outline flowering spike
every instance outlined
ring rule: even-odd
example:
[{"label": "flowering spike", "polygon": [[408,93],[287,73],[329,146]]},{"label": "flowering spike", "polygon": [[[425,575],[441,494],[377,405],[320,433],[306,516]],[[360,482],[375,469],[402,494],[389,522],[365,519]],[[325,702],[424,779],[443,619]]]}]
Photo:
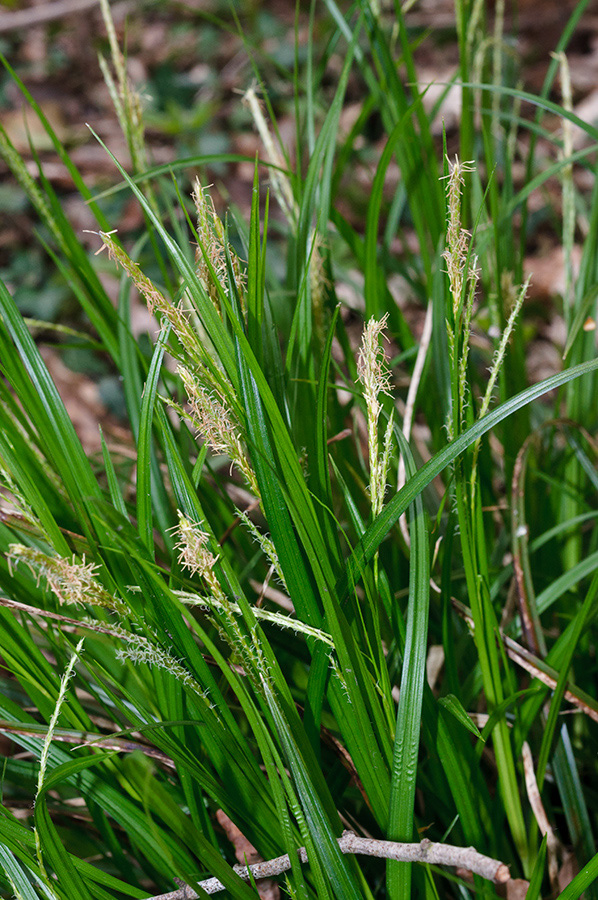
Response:
[{"label": "flowering spike", "polygon": [[39,581],[44,578],[48,586],[61,603],[74,604],[90,604],[114,610],[120,613],[125,613],[127,609],[123,601],[109,592],[97,579],[98,564],[86,564],[84,554],[80,563],[73,554],[72,561],[60,556],[50,556],[35,548],[19,544],[10,544],[7,556],[9,564],[24,562]]},{"label": "flowering spike", "polygon": [[386,353],[379,340],[386,325],[388,316],[384,315],[380,321],[372,317],[365,327],[358,356],[357,367],[358,377],[363,386],[363,395],[366,403],[368,424],[368,441],[370,461],[370,496],[373,515],[377,515],[382,506],[386,485],[386,476],[390,446],[390,436],[386,435],[382,465],[379,461],[378,421],[382,408],[379,398],[380,393],[390,394],[390,377],[386,364]]},{"label": "flowering spike", "polygon": [[180,550],[179,563],[193,575],[197,573],[202,577],[206,577],[218,560],[207,547],[209,540],[209,534],[201,530],[200,525],[191,521],[179,509],[178,514],[179,521],[176,530],[180,540],[175,549]]}]

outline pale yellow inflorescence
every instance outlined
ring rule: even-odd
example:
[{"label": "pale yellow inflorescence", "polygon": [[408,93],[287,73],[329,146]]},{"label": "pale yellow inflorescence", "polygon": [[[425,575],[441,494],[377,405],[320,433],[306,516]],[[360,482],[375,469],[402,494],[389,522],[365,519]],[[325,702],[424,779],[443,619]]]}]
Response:
[{"label": "pale yellow inflorescence", "polygon": [[370,495],[373,516],[377,515],[382,507],[386,486],[386,477],[389,463],[392,432],[392,415],[390,419],[385,434],[382,458],[380,458],[378,435],[378,422],[382,409],[379,397],[381,393],[391,394],[389,373],[386,364],[386,354],[380,339],[386,325],[388,316],[384,315],[379,321],[372,317],[365,327],[358,356],[357,367],[358,376],[363,388],[363,395],[366,403],[368,426],[368,441],[370,461]]},{"label": "pale yellow inflorescence", "polygon": [[35,548],[19,544],[10,544],[7,556],[8,564],[24,562],[37,578],[38,584],[43,577],[48,587],[55,595],[61,603],[72,604],[91,604],[114,610],[121,613],[126,611],[126,606],[121,599],[111,594],[96,578],[100,566],[91,563],[87,564],[83,555],[81,563],[73,556],[72,561],[60,556],[50,556]]},{"label": "pale yellow inflorescence", "polygon": [[[228,294],[227,244],[224,226],[216,212],[212,198],[197,178],[192,195],[197,213],[197,229],[199,245],[196,252],[196,263],[198,275],[215,308],[220,312],[220,290]],[[238,256],[229,245],[228,253],[238,297],[242,308],[244,307],[245,281]]]},{"label": "pale yellow inflorescence", "polygon": [[380,343],[380,338],[383,334],[388,318],[388,313],[380,321],[372,317],[366,325],[363,334],[361,346],[358,354],[357,369],[359,378],[363,386],[363,393],[368,410],[372,416],[378,419],[381,409],[378,397],[381,392],[390,395],[390,384],[389,373],[386,367],[386,355],[383,347]]},{"label": "pale yellow inflorescence", "polygon": [[191,521],[179,510],[178,515],[178,525],[176,529],[177,534],[180,539],[176,546],[179,551],[179,563],[193,575],[197,574],[209,582],[213,581],[211,571],[218,558],[214,556],[208,548],[209,540],[209,534],[201,529],[200,525]]},{"label": "pale yellow inflorescence", "polygon": [[98,253],[106,247],[110,258],[119,264],[129,276],[137,289],[146,301],[149,312],[154,315],[156,311],[161,313],[171,325],[181,343],[190,354],[196,355],[199,343],[197,335],[189,323],[189,311],[185,309],[183,298],[176,305],[167,299],[114,239],[112,233],[100,232],[99,235],[104,243]]},{"label": "pale yellow inflorescence", "polygon": [[471,235],[462,227],[461,214],[461,195],[464,182],[463,174],[472,171],[472,164],[462,163],[456,156],[454,162],[448,161],[449,171],[447,186],[447,209],[448,215],[446,239],[446,249],[443,255],[446,262],[452,305],[452,318],[448,316],[446,320],[450,358],[456,371],[458,385],[456,409],[447,421],[448,439],[452,439],[460,427],[456,424],[462,421],[469,391],[467,376],[470,334],[476,290],[479,276],[477,269],[477,257],[470,255]]},{"label": "pale yellow inflorescence", "polygon": [[227,401],[215,387],[208,388],[204,382],[195,376],[184,366],[180,366],[178,370],[187,394],[190,417],[197,430],[204,438],[213,452],[226,454],[233,464],[237,466],[245,478],[250,489],[255,496],[259,497],[259,490],[254,472],[249,463],[241,438],[241,429]]},{"label": "pale yellow inflorescence", "polygon": [[447,187],[448,215],[446,243],[446,249],[443,255],[446,262],[453,302],[453,312],[456,317],[462,298],[465,277],[477,280],[477,274],[475,270],[475,261],[467,274],[466,268],[469,248],[470,234],[462,228],[461,219],[461,196],[464,183],[463,174],[473,170],[470,163],[463,163],[455,156],[455,162],[449,162],[449,171]]}]

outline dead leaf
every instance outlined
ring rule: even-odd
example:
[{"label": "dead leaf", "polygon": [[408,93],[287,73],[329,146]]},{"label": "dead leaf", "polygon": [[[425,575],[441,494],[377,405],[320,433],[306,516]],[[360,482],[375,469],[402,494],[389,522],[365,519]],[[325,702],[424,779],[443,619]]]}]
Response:
[{"label": "dead leaf", "polygon": [[496,889],[498,895],[506,898],[506,900],[525,900],[530,884],[528,881],[521,879],[509,879],[504,886],[502,885],[497,886]]},{"label": "dead leaf", "polygon": [[[3,126],[11,142],[20,154],[29,155],[31,143],[38,153],[53,151],[53,144],[43,125],[38,117],[30,107],[25,106],[19,109],[4,111],[2,121]],[[41,109],[58,138],[63,144],[68,145],[88,138],[90,132],[83,126],[68,123],[61,106],[57,101],[48,100],[40,104]]]},{"label": "dead leaf", "polygon": [[[221,808],[216,813],[216,818],[234,848],[237,861],[243,865],[251,864],[262,861],[262,858],[254,847]],[[264,879],[257,882],[259,896],[265,900],[280,900],[280,892],[277,883],[271,879]]]},{"label": "dead leaf", "polygon": [[86,453],[92,454],[101,450],[101,441],[98,425],[100,421],[104,427],[108,415],[99,397],[98,387],[91,378],[68,369],[55,351],[46,346],[39,349],[53,380],[59,391],[68,413]]},{"label": "dead leaf", "polygon": [[563,861],[558,873],[558,886],[559,892],[565,891],[565,889],[579,872],[579,867],[574,853],[570,851],[563,852]]},{"label": "dead leaf", "polygon": [[[565,275],[564,254],[563,247],[555,245],[547,254],[527,257],[524,262],[524,271],[526,277],[531,275],[531,281],[528,293],[529,299],[550,299],[558,294],[563,295],[565,290]],[[574,278],[579,270],[581,258],[581,250],[580,246],[575,246],[571,252]]]}]

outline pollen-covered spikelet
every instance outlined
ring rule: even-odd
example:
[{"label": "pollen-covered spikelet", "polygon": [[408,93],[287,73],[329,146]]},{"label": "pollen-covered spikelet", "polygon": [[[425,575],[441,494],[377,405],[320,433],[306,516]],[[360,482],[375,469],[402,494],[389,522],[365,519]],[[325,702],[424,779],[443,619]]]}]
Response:
[{"label": "pollen-covered spikelet", "polygon": [[461,214],[461,196],[464,183],[463,173],[472,171],[471,163],[461,163],[457,156],[454,162],[449,161],[449,173],[447,177],[447,217],[446,248],[443,255],[446,262],[450,293],[452,298],[452,316],[447,316],[446,320],[450,360],[452,369],[456,376],[457,396],[453,412],[447,422],[448,433],[451,440],[460,429],[469,393],[467,374],[470,335],[475,295],[479,277],[477,269],[477,258],[470,253],[471,235],[462,227]]},{"label": "pollen-covered spikelet", "polygon": [[380,393],[390,394],[390,386],[389,373],[386,367],[386,355],[384,349],[379,340],[386,326],[388,316],[386,313],[380,321],[372,317],[365,326],[358,355],[357,368],[358,376],[363,386],[363,394],[368,410],[377,421],[381,411],[381,406],[378,399]]},{"label": "pollen-covered spikelet", "polygon": [[392,415],[389,420],[384,439],[382,457],[380,453],[378,434],[378,423],[382,408],[379,398],[380,393],[390,394],[390,378],[386,363],[386,356],[384,348],[379,341],[388,319],[386,314],[380,321],[372,317],[365,326],[357,362],[357,371],[362,387],[367,412],[370,473],[370,500],[374,517],[378,514],[383,504],[390,453],[392,430]]},{"label": "pollen-covered spikelet", "polygon": [[[227,254],[227,244],[224,226],[216,211],[212,199],[197,178],[192,195],[197,213],[197,228],[199,244],[196,251],[196,263],[198,275],[216,309],[220,311],[220,289],[228,293]],[[239,258],[230,245],[228,245],[228,253],[238,298],[242,309],[244,308],[245,285]]]},{"label": "pollen-covered spikelet", "polygon": [[123,628],[117,628],[114,633],[125,643],[125,647],[116,651],[116,658],[122,661],[129,660],[135,664],[146,664],[150,666],[160,668],[170,672],[182,683],[201,696],[206,697],[205,693],[195,679],[179,660],[172,653],[153,643],[142,635],[132,633]]},{"label": "pollen-covered spikelet", "polygon": [[447,267],[453,304],[453,314],[456,318],[464,299],[463,293],[465,279],[477,281],[477,274],[475,268],[475,260],[469,270],[467,269],[470,235],[462,226],[461,217],[461,198],[464,181],[463,174],[472,171],[471,164],[462,162],[456,157],[454,162],[449,162],[449,174],[447,180],[447,210],[448,214],[446,238],[446,249],[443,254]]},{"label": "pollen-covered spikelet", "polygon": [[179,563],[193,575],[198,574],[210,583],[215,580],[211,570],[217,561],[218,557],[214,556],[208,548],[209,540],[209,534],[201,529],[200,524],[191,521],[179,509],[178,514],[178,524],[175,528],[179,541],[175,546],[179,553]]},{"label": "pollen-covered spikelet", "polygon": [[200,524],[189,520],[179,509],[178,514],[178,525],[175,529],[176,533],[179,538],[176,548],[179,552],[179,562],[182,566],[190,571],[191,575],[198,574],[213,597],[213,603],[209,599],[205,601],[211,610],[217,608],[222,611],[230,627],[222,631],[223,636],[227,641],[231,630],[235,637],[234,642],[238,649],[243,645],[244,639],[235,616],[231,613],[230,604],[217,578],[213,568],[218,559],[208,548],[210,537],[208,533],[203,531]]},{"label": "pollen-covered spikelet", "polygon": [[185,366],[180,366],[178,370],[187,394],[191,419],[197,430],[204,438],[213,452],[226,454],[233,464],[237,466],[245,478],[250,489],[255,496],[260,497],[256,478],[247,457],[241,437],[241,428],[227,400],[216,386],[208,388],[203,380],[196,377]]},{"label": "pollen-covered spikelet", "polygon": [[209,536],[198,523],[191,522],[179,509],[178,514],[179,523],[175,530],[180,539],[176,546],[179,551],[179,562],[193,574],[198,574],[207,588],[207,596],[195,596],[194,605],[203,606],[210,611],[211,617],[223,640],[230,645],[236,657],[249,675],[255,669],[256,659],[253,642],[242,627],[239,607],[230,601],[217,578],[213,568],[218,559],[208,548]]},{"label": "pollen-covered spikelet", "polygon": [[138,264],[133,261],[119,244],[112,237],[112,233],[98,232],[103,244],[98,253],[106,247],[110,259],[118,263],[129,276],[137,289],[146,301],[149,312],[153,314],[157,311],[161,313],[171,325],[181,343],[191,354],[196,355],[200,346],[198,337],[189,323],[189,313],[184,307],[182,299],[177,305],[166,298],[153,283],[141,270]]},{"label": "pollen-covered spikelet", "polygon": [[38,585],[42,577],[46,582],[48,587],[63,604],[90,604],[110,609],[122,614],[126,613],[127,607],[123,601],[109,592],[97,579],[98,565],[85,562],[85,557],[79,562],[74,555],[70,561],[62,556],[50,556],[35,548],[19,544],[11,544],[7,555],[8,565],[24,563],[37,578]]}]

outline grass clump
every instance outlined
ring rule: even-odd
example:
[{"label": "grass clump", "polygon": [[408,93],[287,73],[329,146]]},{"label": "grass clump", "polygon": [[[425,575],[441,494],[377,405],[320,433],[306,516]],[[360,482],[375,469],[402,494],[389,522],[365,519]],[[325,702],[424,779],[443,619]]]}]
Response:
[{"label": "grass clump", "polygon": [[[113,161],[144,212],[145,233],[134,248],[124,248],[61,147],[62,156],[98,221],[99,241],[122,276],[115,308],[43,171],[36,183],[3,134],[0,150],[54,239],[49,250],[87,316],[89,332],[121,377],[131,433],[129,452],[102,437],[101,453],[90,459],[9,290],[0,285],[0,470],[2,478],[0,645],[3,663],[0,727],[15,744],[5,750],[0,828],[0,875],[4,896],[58,898],[188,896],[223,888],[236,899],[256,895],[256,878],[276,876],[278,890],[303,898],[491,897],[508,877],[528,880],[527,897],[595,895],[597,803],[589,784],[596,773],[595,616],[598,594],[595,453],[597,359],[589,319],[598,273],[598,194],[590,197],[579,275],[570,275],[564,304],[569,331],[563,369],[531,386],[525,373],[527,286],[522,261],[530,227],[527,184],[516,191],[513,172],[522,146],[531,185],[560,172],[565,180],[566,241],[575,240],[573,159],[543,127],[543,111],[576,118],[547,99],[556,70],[552,65],[532,124],[511,110],[531,98],[509,81],[499,33],[484,45],[486,21],[456,4],[463,111],[456,157],[435,139],[417,80],[416,53],[399,4],[391,15],[364,1],[346,14],[329,0],[320,11],[327,44],[307,38],[304,89],[298,60],[288,79],[297,97],[295,162],[280,150],[272,106],[251,87],[246,98],[270,169],[255,167],[251,209],[218,217],[210,192],[197,180],[191,202],[162,173],[147,167],[141,110],[111,29],[116,80],[102,64],[133,157],[135,178]],[[360,157],[358,130],[375,115],[386,138],[360,223],[347,216],[342,201]],[[133,285],[155,318],[157,333],[136,339],[130,323]],[[362,89],[358,126],[342,137],[339,122],[350,78]],[[351,280],[360,284],[361,337],[339,298]],[[550,170],[537,168],[536,136],[555,143],[560,158]],[[248,843],[271,865],[249,871],[232,867]],[[398,275],[419,310],[413,322],[390,288]],[[340,52],[343,65],[331,91],[325,80],[327,60]],[[558,877],[572,858],[579,872],[559,894]],[[578,5],[557,49],[562,55],[584,6]],[[392,161],[401,175],[395,190],[385,180]],[[493,47],[489,61],[475,47]]]}]

